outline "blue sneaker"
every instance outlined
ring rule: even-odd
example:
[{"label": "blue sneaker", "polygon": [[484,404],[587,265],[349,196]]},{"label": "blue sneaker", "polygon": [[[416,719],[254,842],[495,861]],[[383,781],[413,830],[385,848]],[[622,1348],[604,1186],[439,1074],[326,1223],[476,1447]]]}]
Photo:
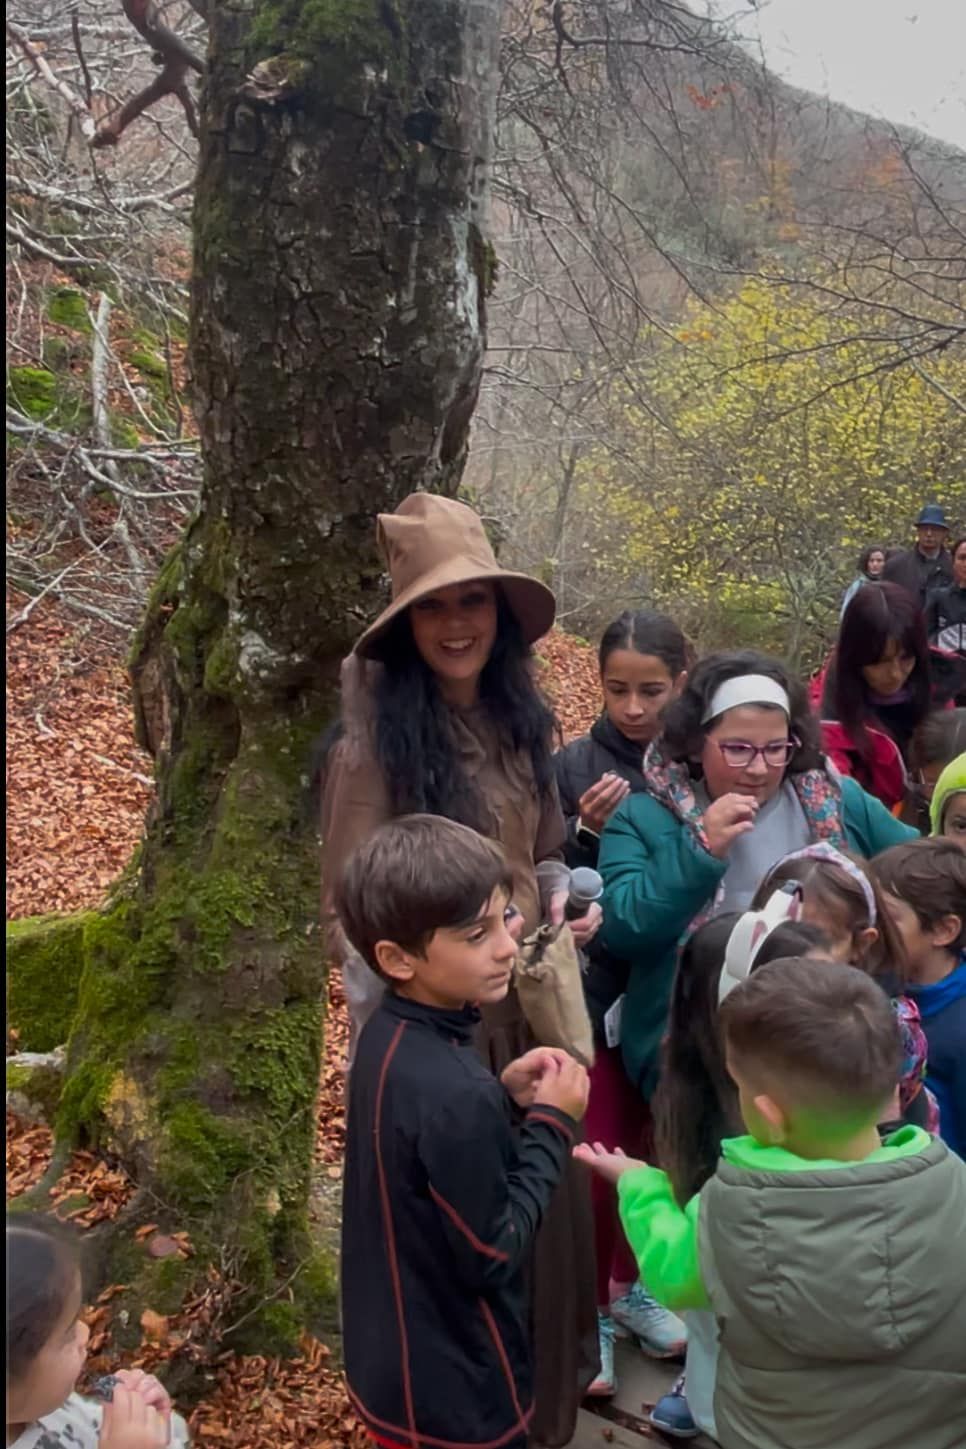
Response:
[{"label": "blue sneaker", "polygon": [[685,1439],[698,1437],[700,1431],[690,1412],[685,1395],[685,1375],[680,1375],[669,1393],[665,1395],[656,1403],[649,1416],[649,1421],[652,1426],[671,1437]]},{"label": "blue sneaker", "polygon": [[619,1337],[632,1337],[637,1340],[643,1352],[649,1356],[661,1359],[682,1356],[687,1345],[687,1330],[682,1320],[659,1304],[645,1290],[640,1283],[635,1283],[628,1292],[611,1303],[611,1312]]},{"label": "blue sneaker", "polygon": [[598,1311],[598,1323],[600,1371],[587,1390],[586,1397],[612,1398],[616,1391],[616,1381],[614,1361],[615,1326],[612,1317]]}]

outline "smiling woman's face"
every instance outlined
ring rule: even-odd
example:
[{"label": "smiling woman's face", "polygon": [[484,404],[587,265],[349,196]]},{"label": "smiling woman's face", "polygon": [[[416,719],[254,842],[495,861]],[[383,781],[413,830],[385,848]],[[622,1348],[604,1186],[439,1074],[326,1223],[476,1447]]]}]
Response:
[{"label": "smiling woman's face", "polygon": [[413,637],[420,656],[437,678],[445,694],[448,688],[461,696],[460,702],[472,695],[496,641],[498,610],[495,584],[487,580],[479,580],[440,589],[416,601],[408,610]]}]

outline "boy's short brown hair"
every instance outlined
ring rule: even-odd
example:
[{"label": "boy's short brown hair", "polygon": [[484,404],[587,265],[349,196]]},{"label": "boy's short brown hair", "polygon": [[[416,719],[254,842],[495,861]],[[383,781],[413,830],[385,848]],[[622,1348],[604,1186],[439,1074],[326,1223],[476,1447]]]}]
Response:
[{"label": "boy's short brown hair", "polygon": [[473,921],[498,887],[510,895],[513,876],[499,847],[466,826],[435,815],[412,814],[382,825],[350,856],[334,891],[334,905],[347,938],[373,969],[378,971],[374,950],[378,941],[390,941],[415,954],[422,954],[437,930],[459,928]]},{"label": "boy's short brown hair", "polygon": [[871,862],[871,870],[882,889],[904,902],[915,914],[922,929],[931,929],[948,915],[960,916],[962,927],[959,936],[948,948],[952,953],[966,948],[966,853],[954,841],[941,837],[912,841],[889,848]]},{"label": "boy's short brown hair", "polygon": [[881,987],[860,969],[821,959],[787,958],[760,967],[728,996],[720,1008],[720,1021],[730,1056],[743,1066],[758,1067],[777,1080],[787,1081],[790,1094],[802,1108],[851,1108],[851,1117],[879,1110],[898,1083],[902,1054],[900,1032],[891,1002]]}]

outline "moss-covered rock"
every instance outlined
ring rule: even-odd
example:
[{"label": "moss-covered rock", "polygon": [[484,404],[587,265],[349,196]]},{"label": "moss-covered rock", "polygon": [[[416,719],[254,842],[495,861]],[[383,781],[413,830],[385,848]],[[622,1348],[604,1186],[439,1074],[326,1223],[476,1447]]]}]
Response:
[{"label": "moss-covered rock", "polygon": [[58,381],[54,374],[47,369],[24,365],[8,368],[8,396],[22,413],[35,420],[43,420],[53,412],[58,402]]},{"label": "moss-covered rock", "polygon": [[47,304],[47,316],[51,322],[80,332],[89,333],[93,330],[84,293],[76,289],[64,286],[53,291]]},{"label": "moss-covered rock", "polygon": [[10,1022],[18,1031],[18,1044],[26,1051],[49,1052],[67,1041],[75,1013],[83,961],[83,933],[94,913],[86,912],[68,916],[54,914],[8,922],[6,930],[7,1009]]},{"label": "moss-covered rock", "polygon": [[168,381],[168,367],[165,359],[154,352],[143,348],[130,352],[128,362],[146,379],[161,381]]},{"label": "moss-covered rock", "polygon": [[129,419],[116,414],[112,414],[110,420],[111,439],[115,447],[121,448],[136,449],[140,442],[140,436],[135,426]]},{"label": "moss-covered rock", "polygon": [[28,1121],[40,1121],[50,1124],[54,1122],[59,1104],[64,1078],[65,1055],[62,1049],[48,1053],[20,1053],[6,1059],[6,1106]]},{"label": "moss-covered rock", "polygon": [[70,371],[53,372],[49,369],[30,366],[17,366],[8,368],[7,400],[22,413],[31,418],[63,431],[81,432],[90,426],[92,413],[89,397]]}]

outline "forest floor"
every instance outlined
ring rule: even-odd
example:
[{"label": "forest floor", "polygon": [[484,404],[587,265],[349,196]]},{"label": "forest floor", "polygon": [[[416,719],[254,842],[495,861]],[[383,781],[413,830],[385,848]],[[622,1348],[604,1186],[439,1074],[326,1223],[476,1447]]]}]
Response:
[{"label": "forest floor", "polygon": [[[117,651],[71,617],[43,601],[8,638],[6,693],[7,723],[7,918],[95,907],[136,847],[152,791],[151,762],[134,744],[128,682]],[[306,1337],[301,1357],[289,1360],[218,1353],[211,1365],[212,1388],[190,1415],[193,1443],[224,1449],[317,1449],[328,1444],[360,1449],[369,1442],[348,1406],[327,1346]],[[330,980],[324,1063],[320,1088],[313,1211],[321,1237],[333,1236],[344,1139],[343,1086],[347,1023],[337,975]],[[542,678],[567,738],[586,730],[599,707],[594,650],[580,641],[555,632],[538,645]],[[65,1212],[81,1230],[118,1213],[134,1188],[119,1165],[88,1152],[75,1152],[51,1206],[82,1200],[84,1207]],[[38,1180],[48,1164],[52,1143],[48,1127],[27,1123],[6,1112],[7,1196],[16,1196]],[[142,1345],[126,1362],[157,1371],[188,1342],[193,1323],[208,1310],[204,1291],[187,1313],[169,1321],[144,1304]],[[113,1292],[109,1287],[89,1309],[92,1368],[103,1373],[109,1365],[98,1359],[106,1344]],[[8,619],[21,613],[29,601],[8,592]]]}]

